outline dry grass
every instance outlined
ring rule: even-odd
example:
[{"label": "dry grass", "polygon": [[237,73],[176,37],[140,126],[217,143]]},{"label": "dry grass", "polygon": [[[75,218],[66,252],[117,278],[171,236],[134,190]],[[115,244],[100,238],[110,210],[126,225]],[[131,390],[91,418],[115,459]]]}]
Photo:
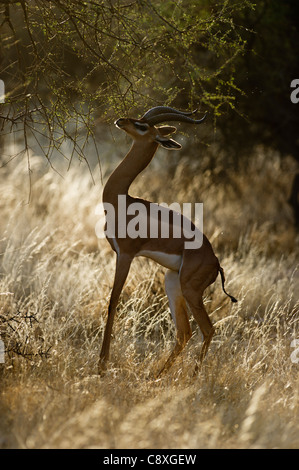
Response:
[{"label": "dry grass", "polygon": [[299,448],[299,364],[291,361],[291,340],[299,338],[298,323],[298,241],[292,227],[290,210],[285,201],[289,189],[292,163],[259,151],[248,168],[230,173],[205,171],[181,159],[169,185],[165,185],[166,174],[152,168],[135,183],[134,192],[159,202],[204,202],[204,226],[225,269],[228,290],[240,300],[237,305],[232,305],[222,292],[219,279],[206,293],[205,303],[217,330],[201,373],[193,377],[194,364],[200,349],[200,334],[192,321],[194,334],[184,352],[167,374],[157,382],[153,377],[172,347],[175,333],[170,317],[163,284],[163,269],[148,260],[135,260],[120,302],[114,329],[110,367],[103,378],[95,375],[114,270],[114,256],[105,240],[97,240],[94,229],[97,221],[95,209],[100,199],[101,183],[93,184],[84,166],[73,167],[62,180],[53,170],[45,171],[43,159],[32,157],[32,201],[27,205],[28,185],[26,162],[15,163],[2,172],[1,185],[3,197],[0,208],[1,225],[0,332],[6,348],[5,363],[0,365],[1,384],[0,397],[0,448],[274,448]]}]

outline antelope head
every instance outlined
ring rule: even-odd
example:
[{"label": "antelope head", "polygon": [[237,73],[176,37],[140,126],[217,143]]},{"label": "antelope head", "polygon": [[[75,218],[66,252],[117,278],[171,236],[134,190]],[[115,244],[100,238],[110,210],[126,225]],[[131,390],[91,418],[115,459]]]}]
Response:
[{"label": "antelope head", "polygon": [[138,141],[156,142],[165,148],[177,150],[181,148],[180,144],[174,140],[169,138],[168,136],[176,131],[176,127],[167,125],[156,127],[156,125],[166,122],[185,122],[191,124],[199,124],[203,122],[206,117],[206,113],[201,119],[197,120],[190,117],[191,115],[195,114],[197,110],[190,112],[183,112],[167,106],[157,106],[149,110],[139,119],[125,118],[121,118],[115,121],[115,125],[119,128],[123,130],[135,140]]}]

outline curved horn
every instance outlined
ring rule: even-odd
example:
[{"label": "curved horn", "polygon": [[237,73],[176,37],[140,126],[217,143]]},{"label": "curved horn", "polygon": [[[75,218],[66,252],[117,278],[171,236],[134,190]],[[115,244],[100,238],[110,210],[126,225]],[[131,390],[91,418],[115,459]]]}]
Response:
[{"label": "curved horn", "polygon": [[[207,115],[207,112],[201,119],[197,120],[195,120],[189,117],[185,114],[169,113],[164,113],[166,114],[162,114],[151,117],[146,119],[146,122],[151,125],[153,125],[164,122],[173,122],[171,121],[187,122],[193,124],[199,124],[203,122]],[[189,113],[192,114],[194,113]]]},{"label": "curved horn", "polygon": [[189,116],[193,114],[197,111],[197,109],[191,112],[186,112],[180,111],[170,107],[164,106],[159,106],[152,108],[145,113],[142,117],[141,120],[143,120],[147,121],[152,118],[156,116],[168,113],[182,114],[181,115]]}]

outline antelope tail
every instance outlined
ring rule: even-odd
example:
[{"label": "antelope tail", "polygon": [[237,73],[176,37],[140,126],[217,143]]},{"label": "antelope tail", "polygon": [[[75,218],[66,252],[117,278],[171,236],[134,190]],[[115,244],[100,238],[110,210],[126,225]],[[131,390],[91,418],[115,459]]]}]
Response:
[{"label": "antelope tail", "polygon": [[230,297],[231,301],[235,303],[237,302],[237,299],[232,296],[226,292],[224,285],[225,281],[224,271],[222,267],[220,266],[219,265],[219,270],[221,277],[222,284],[222,288],[225,294],[229,297]]}]

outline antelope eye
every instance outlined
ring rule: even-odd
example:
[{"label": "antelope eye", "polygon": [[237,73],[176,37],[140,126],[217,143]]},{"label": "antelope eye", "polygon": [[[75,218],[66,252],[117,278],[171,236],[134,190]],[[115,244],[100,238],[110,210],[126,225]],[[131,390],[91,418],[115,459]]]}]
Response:
[{"label": "antelope eye", "polygon": [[146,132],[148,130],[149,126],[146,124],[139,123],[135,122],[134,124],[137,130],[141,131],[142,132]]}]

